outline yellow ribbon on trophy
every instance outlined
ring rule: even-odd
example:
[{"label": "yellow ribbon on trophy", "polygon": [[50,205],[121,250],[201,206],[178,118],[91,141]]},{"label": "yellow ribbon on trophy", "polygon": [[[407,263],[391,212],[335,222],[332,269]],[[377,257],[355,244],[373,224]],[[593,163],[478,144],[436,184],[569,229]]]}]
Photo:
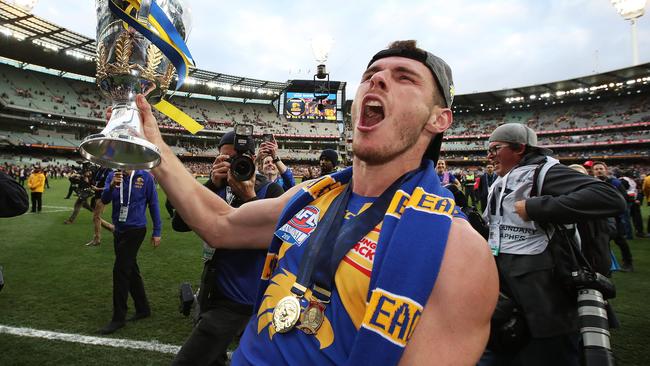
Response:
[{"label": "yellow ribbon on trophy", "polygon": [[[125,27],[131,26],[139,32],[160,49],[170,60],[177,72],[178,78],[176,89],[181,87],[189,73],[190,65],[194,65],[194,61],[184,41],[176,29],[158,5],[153,0],[151,6],[151,11],[147,18],[148,24],[141,22],[130,14],[134,10],[139,11],[140,7],[140,0],[127,0],[129,4],[124,10],[112,1],[115,0],[109,0],[109,7],[114,14],[124,21]],[[194,134],[205,128],[188,115],[167,101],[163,99],[161,101],[153,105],[156,109],[182,126],[191,133]],[[151,30],[149,26],[154,27]]]},{"label": "yellow ribbon on trophy", "polygon": [[170,103],[163,99],[158,103],[153,105],[156,109],[182,126],[191,133],[195,134],[204,128],[202,125],[197,122],[191,117]]}]

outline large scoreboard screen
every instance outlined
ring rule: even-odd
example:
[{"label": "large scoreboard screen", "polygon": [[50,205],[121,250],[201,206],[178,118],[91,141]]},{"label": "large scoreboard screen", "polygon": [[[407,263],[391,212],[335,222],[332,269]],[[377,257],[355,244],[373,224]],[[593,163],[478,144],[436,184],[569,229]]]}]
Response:
[{"label": "large scoreboard screen", "polygon": [[273,103],[279,113],[289,121],[302,122],[343,122],[343,106],[345,102],[345,82],[333,81],[303,80],[290,80],[287,86],[280,95]]},{"label": "large scoreboard screen", "polygon": [[337,118],[337,99],[336,94],[330,93],[326,98],[318,100],[314,98],[314,93],[298,92],[286,92],[285,101],[284,115],[287,120],[324,120],[335,121]]}]

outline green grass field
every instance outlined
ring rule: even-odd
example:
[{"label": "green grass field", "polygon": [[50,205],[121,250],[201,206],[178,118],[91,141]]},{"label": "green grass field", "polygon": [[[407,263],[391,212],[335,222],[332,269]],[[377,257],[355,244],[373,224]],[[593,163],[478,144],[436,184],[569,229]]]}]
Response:
[{"label": "green grass field", "polygon": [[[64,225],[63,221],[70,215],[74,199],[64,200],[68,185],[67,180],[54,180],[43,195],[44,211],[39,214],[26,214],[20,217],[0,220],[0,265],[4,266],[5,287],[0,293],[0,326],[33,328],[41,330],[97,336],[97,330],[111,319],[112,266],[113,260],[112,235],[104,230],[102,246],[96,247],[83,246],[92,238],[91,213],[83,209],[74,225]],[[196,288],[202,268],[200,240],[192,233],[176,233],[172,231],[168,216],[162,205],[164,193],[159,191],[163,222],[162,245],[154,250],[147,240],[141,248],[138,259],[153,312],[152,317],[130,324],[110,337],[144,341],[153,341],[180,346],[191,330],[191,320],[178,312],[178,287],[181,282],[189,282]],[[0,365],[165,365],[171,362],[173,354],[92,345],[0,334]],[[646,349],[650,334],[650,318],[647,314],[650,289],[647,285],[650,274],[650,239],[631,241],[635,262],[636,273],[616,273],[614,279],[618,289],[618,298],[613,301],[622,325],[621,329],[613,332],[613,347],[619,365],[647,365],[650,361],[650,350]],[[110,220],[110,206],[103,217]]]}]

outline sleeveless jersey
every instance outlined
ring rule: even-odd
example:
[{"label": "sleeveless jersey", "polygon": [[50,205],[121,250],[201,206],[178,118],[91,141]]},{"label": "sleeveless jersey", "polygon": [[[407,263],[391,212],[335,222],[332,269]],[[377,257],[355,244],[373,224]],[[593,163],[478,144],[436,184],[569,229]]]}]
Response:
[{"label": "sleeveless jersey", "polygon": [[[253,315],[242,338],[238,349],[233,357],[233,365],[254,365],[311,364],[316,365],[341,364],[346,362],[365,313],[374,258],[381,227],[380,223],[348,251],[339,264],[334,279],[335,287],[332,291],[331,303],[326,305],[325,320],[316,335],[308,335],[295,328],[284,334],[276,333],[272,324],[272,312],[278,301],[289,294],[291,286],[295,281],[302,256],[309,244],[302,245],[300,234],[311,234],[319,218],[323,217],[327,209],[342,188],[338,188],[322,196],[296,214],[290,221],[280,228],[277,232],[292,233],[297,240],[284,241],[279,252],[277,268],[265,293],[264,299],[257,314]],[[351,194],[345,215],[346,221],[367,209],[376,198]],[[311,289],[305,295],[311,298]]]}]

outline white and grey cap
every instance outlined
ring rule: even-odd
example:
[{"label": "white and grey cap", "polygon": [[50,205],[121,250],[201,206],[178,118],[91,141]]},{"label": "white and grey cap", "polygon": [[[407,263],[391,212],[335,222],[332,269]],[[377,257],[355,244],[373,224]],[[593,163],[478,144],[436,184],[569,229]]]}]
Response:
[{"label": "white and grey cap", "polygon": [[377,52],[366,66],[369,67],[377,60],[388,57],[402,57],[412,59],[420,62],[426,66],[432,73],[435,81],[440,91],[443,95],[445,103],[447,108],[451,108],[455,92],[453,82],[452,74],[450,66],[441,58],[421,49],[401,48],[390,48]]},{"label": "white and grey cap", "polygon": [[525,145],[536,149],[544,155],[548,155],[552,154],[552,150],[538,146],[538,140],[535,131],[529,127],[519,123],[506,123],[496,128],[489,137],[489,142],[505,142]]}]

